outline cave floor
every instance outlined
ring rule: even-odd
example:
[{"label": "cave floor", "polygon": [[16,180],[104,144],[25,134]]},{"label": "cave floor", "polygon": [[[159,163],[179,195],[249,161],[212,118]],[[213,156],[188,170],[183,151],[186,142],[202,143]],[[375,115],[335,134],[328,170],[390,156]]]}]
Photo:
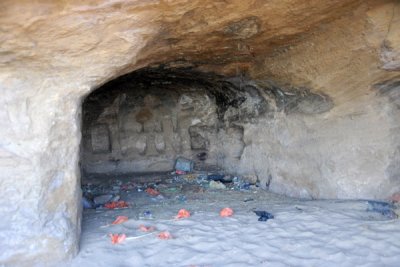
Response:
[{"label": "cave floor", "polygon": [[[214,190],[192,182],[165,180],[158,182],[157,189],[163,197],[152,197],[136,184],[125,185],[129,178],[120,176],[117,188],[124,188],[120,192],[121,199],[129,202],[129,207],[124,209],[84,209],[83,216],[80,253],[65,266],[117,266],[121,267],[130,266],[399,266],[400,256],[400,219],[387,219],[377,212],[367,212],[367,201],[357,200],[303,200],[284,197],[254,187],[249,190],[233,190],[229,188],[222,190]],[[266,210],[276,217],[265,222],[259,221],[253,210]],[[119,244],[111,244],[110,233],[126,234],[127,239]],[[219,217],[219,211],[227,206],[234,210],[233,217]],[[181,208],[189,210],[191,214],[189,218],[173,219]],[[127,216],[129,220],[121,224],[111,225],[117,216]],[[157,237],[162,230],[171,233],[172,239],[164,240]],[[156,227],[154,232],[143,232],[139,230],[140,225]]]}]

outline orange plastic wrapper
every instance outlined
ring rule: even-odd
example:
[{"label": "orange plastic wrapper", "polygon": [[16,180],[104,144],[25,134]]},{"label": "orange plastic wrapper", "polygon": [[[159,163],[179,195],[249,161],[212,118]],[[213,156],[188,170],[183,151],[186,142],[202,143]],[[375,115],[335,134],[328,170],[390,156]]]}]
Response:
[{"label": "orange plastic wrapper", "polygon": [[114,220],[116,221],[112,222],[113,225],[120,224],[124,223],[124,222],[128,221],[128,217],[124,216],[119,216]]},{"label": "orange plastic wrapper", "polygon": [[223,208],[220,212],[220,216],[223,217],[229,217],[233,215],[233,210],[230,208]]},{"label": "orange plastic wrapper", "polygon": [[119,201],[115,202],[110,202],[105,204],[104,206],[109,209],[123,208],[127,208],[128,206],[128,204],[124,201]]},{"label": "orange plastic wrapper", "polygon": [[139,228],[140,231],[147,232],[151,232],[155,230],[155,227],[151,226],[148,227],[144,225],[140,225]]},{"label": "orange plastic wrapper", "polygon": [[164,232],[160,232],[158,235],[158,238],[163,240],[167,240],[172,238],[171,234],[169,232],[165,231]]},{"label": "orange plastic wrapper", "polygon": [[175,219],[187,218],[190,217],[190,212],[185,209],[181,209],[177,212],[179,213],[175,216]]},{"label": "orange plastic wrapper", "polygon": [[160,193],[156,190],[152,188],[148,188],[144,191],[147,193],[152,196],[158,196]]},{"label": "orange plastic wrapper", "polygon": [[121,243],[126,239],[126,235],[124,234],[110,234],[110,236],[112,244],[117,244]]}]

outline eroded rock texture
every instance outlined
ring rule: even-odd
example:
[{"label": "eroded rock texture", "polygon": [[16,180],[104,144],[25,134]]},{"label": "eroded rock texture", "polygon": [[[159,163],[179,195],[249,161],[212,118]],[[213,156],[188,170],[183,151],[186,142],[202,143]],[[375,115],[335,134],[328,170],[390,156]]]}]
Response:
[{"label": "eroded rock texture", "polygon": [[[45,1],[5,0],[0,3],[0,159],[1,216],[0,229],[0,263],[11,266],[52,264],[77,253],[80,228],[79,150],[81,133],[81,105],[85,97],[95,89],[121,75],[145,68],[163,68],[167,71],[189,68],[199,73],[212,73],[213,92],[206,86],[185,85],[179,94],[171,94],[171,101],[189,109],[199,107],[189,101],[210,95],[207,103],[215,109],[210,123],[189,125],[189,119],[183,119],[187,124],[182,128],[154,119],[160,117],[165,104],[160,94],[140,91],[140,110],[131,109],[120,97],[113,98],[108,107],[98,115],[98,123],[82,134],[90,134],[90,145],[95,153],[113,153],[114,141],[119,139],[121,154],[136,150],[135,155],[166,155],[174,141],[165,139],[164,131],[170,131],[172,136],[184,128],[186,151],[210,149],[214,133],[214,122],[226,144],[217,150],[227,157],[220,161],[227,170],[257,177],[263,186],[275,192],[311,198],[385,198],[399,190],[399,122],[398,93],[400,40],[398,31],[400,3],[394,0],[360,0],[310,1],[295,0],[251,1],[180,0],[172,1]],[[116,125],[122,128],[120,139],[113,138]],[[131,116],[135,117],[135,123],[120,124]],[[168,104],[168,111],[173,113],[176,109]],[[112,118],[118,108],[121,116]],[[137,136],[133,145],[130,136]]]}]

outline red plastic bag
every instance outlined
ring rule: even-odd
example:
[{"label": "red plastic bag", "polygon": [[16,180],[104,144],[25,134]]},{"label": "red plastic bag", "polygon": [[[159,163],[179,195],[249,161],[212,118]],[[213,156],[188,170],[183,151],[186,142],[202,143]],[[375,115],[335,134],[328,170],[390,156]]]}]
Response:
[{"label": "red plastic bag", "polygon": [[147,193],[152,196],[157,196],[161,194],[156,190],[152,188],[148,188],[144,191]]},{"label": "red plastic bag", "polygon": [[119,216],[114,220],[116,221],[112,222],[113,225],[117,224],[121,224],[127,221],[128,221],[128,217],[124,216]]},{"label": "red plastic bag", "polygon": [[144,232],[150,232],[155,231],[155,227],[151,226],[148,227],[144,225],[140,225],[139,227],[139,231],[140,230]]},{"label": "red plastic bag", "polygon": [[117,244],[121,243],[126,239],[126,235],[124,234],[110,234],[111,242],[113,244]]},{"label": "red plastic bag", "polygon": [[223,217],[229,217],[233,215],[233,210],[230,208],[223,208],[220,212],[220,216]]},{"label": "red plastic bag", "polygon": [[185,209],[181,209],[180,211],[179,209],[177,216],[176,214],[175,219],[187,218],[190,217],[190,212]]},{"label": "red plastic bag", "polygon": [[158,234],[158,238],[164,240],[172,239],[172,238],[171,234],[167,231],[163,231],[165,232],[161,232]]},{"label": "red plastic bag", "polygon": [[104,206],[109,209],[123,208],[127,208],[128,206],[128,204],[124,201],[119,201],[115,202],[110,202],[105,204]]}]

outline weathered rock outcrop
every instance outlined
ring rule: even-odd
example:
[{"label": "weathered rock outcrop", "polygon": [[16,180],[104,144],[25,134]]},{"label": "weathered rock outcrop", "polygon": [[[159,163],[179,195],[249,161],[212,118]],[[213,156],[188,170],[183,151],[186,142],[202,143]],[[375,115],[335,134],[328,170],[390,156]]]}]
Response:
[{"label": "weathered rock outcrop", "polygon": [[[10,265],[42,266],[68,258],[77,252],[80,229],[79,151],[81,132],[81,104],[88,94],[106,82],[124,74],[146,67],[189,68],[206,73],[241,77],[247,81],[257,81],[255,88],[270,88],[260,92],[264,99],[275,99],[269,102],[276,112],[269,116],[237,123],[235,128],[223,132],[231,143],[244,148],[236,150],[240,158],[224,162],[224,167],[236,172],[256,175],[264,186],[276,192],[312,198],[384,198],[400,190],[399,149],[400,144],[398,96],[400,75],[399,2],[394,0],[364,1],[357,0],[311,1],[291,0],[277,1],[243,0],[221,1],[210,0],[142,1],[47,1],[5,0],[0,3],[0,187],[1,193],[0,212],[2,219],[0,226],[0,264]],[[236,118],[247,110],[244,105],[240,110],[228,107],[224,113],[227,120]],[[158,150],[165,149],[159,141]],[[234,138],[240,134],[241,143]],[[202,145],[199,139],[195,146]]]}]

